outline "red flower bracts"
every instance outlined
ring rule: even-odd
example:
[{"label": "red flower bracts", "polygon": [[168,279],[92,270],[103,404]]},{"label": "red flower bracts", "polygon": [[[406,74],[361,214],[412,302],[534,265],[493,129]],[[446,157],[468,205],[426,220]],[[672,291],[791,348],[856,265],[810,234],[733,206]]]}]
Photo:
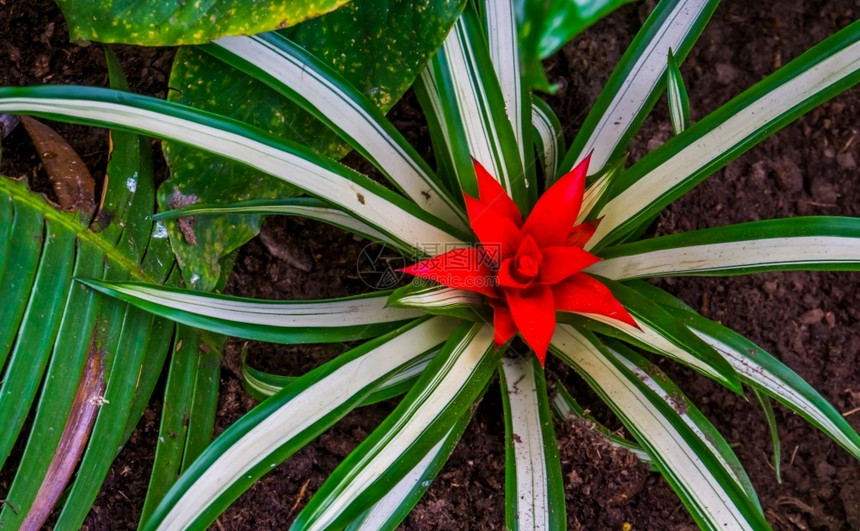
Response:
[{"label": "red flower bracts", "polygon": [[518,332],[534,351],[542,365],[556,325],[556,310],[604,315],[635,326],[635,322],[621,304],[604,285],[581,271],[601,259],[582,249],[596,229],[597,221],[573,226],[582,204],[589,157],[560,179],[540,197],[528,218],[524,222],[516,205],[500,185],[478,162],[474,162],[479,192],[477,199],[464,194],[470,225],[482,245],[475,248],[454,250],[407,267],[402,271],[414,276],[435,281],[452,288],[474,291],[486,296],[494,312],[495,343],[500,346]]}]

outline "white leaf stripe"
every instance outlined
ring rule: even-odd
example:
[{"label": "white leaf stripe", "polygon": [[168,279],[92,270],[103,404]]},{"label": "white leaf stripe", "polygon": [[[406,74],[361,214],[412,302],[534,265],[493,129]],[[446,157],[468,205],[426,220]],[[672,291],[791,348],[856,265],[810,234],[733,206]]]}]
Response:
[{"label": "white leaf stripe", "polygon": [[160,508],[165,514],[158,514],[146,525],[146,529],[181,530],[196,525],[206,525],[198,520],[207,508],[227,493],[231,486],[241,480],[249,470],[265,461],[273,452],[297,438],[344,404],[367,392],[367,388],[389,373],[439,344],[456,326],[456,321],[438,316],[399,334],[394,334],[365,353],[341,365],[325,377],[310,383],[293,396],[285,395],[286,400],[274,410],[262,413],[250,427],[247,421],[228,430],[220,438],[234,437],[228,447],[222,448],[217,441],[202,454],[180,482],[169,492]]},{"label": "white leaf stripe", "polygon": [[261,79],[277,89],[283,86],[289,96],[298,95],[297,102],[318,117],[324,118],[327,125],[346,138],[353,147],[359,150],[372,162],[399,188],[425,210],[454,226],[465,230],[463,211],[437,183],[432,172],[409,145],[370,101],[309,54],[276,32],[250,37],[225,37],[213,43],[268,75]]},{"label": "white leaf stripe", "polygon": [[358,525],[349,529],[369,531],[375,531],[392,527],[397,524],[392,521],[404,500],[414,492],[416,486],[426,474],[428,470],[443,451],[447,440],[455,430],[452,427],[451,431],[432,448],[411,471],[407,474],[365,514]]},{"label": "white leaf stripe", "polygon": [[[188,144],[239,162],[274,176],[353,213],[359,218],[420,252],[424,243],[459,245],[463,240],[452,235],[443,222],[429,222],[434,217],[405,210],[394,194],[338,164],[301,152],[301,148],[278,142],[244,125],[237,133],[226,128],[238,128],[235,122],[181,106],[139,96],[132,96],[103,89],[83,89],[65,90],[61,87],[39,87],[34,89],[3,89],[0,93],[0,112],[27,113],[78,119],[83,122],[117,126],[134,131]],[[11,93],[60,95],[71,92],[95,96],[93,98],[6,96]],[[147,109],[144,105],[165,109],[174,114]],[[203,122],[217,122],[221,128]],[[129,105],[114,101],[129,101]]]},{"label": "white leaf stripe", "polygon": [[[707,420],[677,387],[662,384],[652,376],[656,373],[666,377],[657,367],[644,360],[639,360],[647,369],[637,364],[631,358],[636,355],[631,351],[629,357],[607,345],[607,350],[643,383],[665,402],[674,408],[679,417],[703,444],[708,447],[713,456],[727,473],[734,479],[740,490],[745,491],[751,502],[760,507],[759,502],[746,474],[737,459],[732,455],[731,460],[724,454],[723,450],[732,451],[719,432],[712,425],[707,425],[708,433],[705,432],[699,422],[710,424]],[[718,445],[723,446],[722,451]]]},{"label": "white leaf stripe", "polygon": [[563,138],[563,134],[555,117],[548,114],[549,108],[539,104],[533,104],[531,108],[532,112],[532,124],[536,133],[535,137],[544,163],[544,173],[549,184],[556,174],[558,170],[561,145]]},{"label": "white leaf stripe", "polygon": [[482,299],[480,295],[474,292],[444,287],[437,287],[433,286],[419,291],[412,292],[397,299],[395,302],[398,306],[420,308],[446,308],[454,306],[461,306],[465,305],[470,306],[482,304]]},{"label": "white leaf stripe", "polygon": [[637,120],[663,79],[667,66],[666,59],[669,49],[679,50],[698,29],[697,24],[703,17],[708,17],[716,2],[712,0],[676,1],[659,28],[645,28],[652,33],[651,39],[638,56],[624,59],[635,60],[633,64],[620,63],[616,72],[620,74],[627,73],[604,110],[602,115],[587,139],[574,158],[569,155],[565,162],[564,171],[569,171],[593,151],[589,174],[594,174],[607,163]]},{"label": "white leaf stripe", "polygon": [[[448,122],[448,127],[462,127],[469,153],[483,165],[502,185],[512,198],[519,199],[523,188],[522,175],[511,175],[512,168],[506,162],[505,156],[515,155],[504,151],[503,128],[510,125],[496,120],[490,100],[493,96],[490,91],[499,90],[497,85],[488,84],[496,79],[485,77],[494,73],[485,73],[478,62],[476,46],[484,45],[475,35],[479,30],[475,26],[474,13],[467,7],[444,42],[434,61],[438,67],[448,68],[446,74],[453,82],[450,88],[454,99],[452,108],[456,113],[457,126]],[[460,175],[459,180],[463,182],[474,178]]]},{"label": "white leaf stripe", "polygon": [[673,129],[675,135],[679,134],[684,131],[689,120],[689,103],[681,74],[670,48],[668,55],[668,67],[666,75],[667,81],[667,96],[670,119]]},{"label": "white leaf stripe", "polygon": [[[860,40],[826,57],[770,90],[765,92],[741,109],[736,102],[728,102],[734,111],[722,121],[703,120],[663,146],[664,151],[679,145],[683,146],[666,159],[661,161],[661,149],[650,154],[651,160],[660,160],[660,164],[650,170],[606,204],[598,216],[604,218],[587,247],[591,248],[620,226],[654,205],[699,172],[720,162],[727,153],[739,154],[738,146],[746,147],[750,140],[758,138],[776,122],[791,114],[796,108],[814,100],[817,95],[860,70]],[[636,175],[635,166],[628,170],[629,175]],[[723,110],[718,110],[711,116],[722,116]],[[636,164],[645,167],[647,157]],[[678,144],[673,141],[681,141],[687,144]]]},{"label": "white leaf stripe", "polygon": [[[710,335],[691,326],[693,332],[713,347],[728,360],[739,374],[752,383],[767,391],[770,396],[782,403],[792,407],[800,412],[850,452],[855,458],[860,459],[860,445],[857,436],[853,439],[847,435],[845,430],[851,430],[850,425],[838,426],[832,420],[822,409],[821,405],[812,401],[784,378],[767,369],[755,361],[755,357],[766,353],[751,349],[755,353],[750,356]],[[838,416],[838,412],[831,408],[832,414]],[[823,403],[823,398],[816,396]]]},{"label": "white leaf stripe", "polygon": [[[724,487],[725,481],[734,486],[734,481],[717,477],[690,442],[696,440],[689,431],[685,434],[679,431],[680,427],[664,415],[659,405],[640,386],[645,386],[635,376],[627,374],[598,348],[571,326],[559,324],[552,341],[553,352],[572,364],[607,402],[649,451],[676,491],[686,502],[693,515],[700,524],[711,529],[734,529],[767,528],[766,522],[750,505],[742,509],[732,495]],[[748,502],[745,496],[734,490],[734,495]]]},{"label": "white leaf stripe", "polygon": [[217,295],[137,283],[117,283],[86,281],[87,284],[97,289],[110,290],[129,298],[182,312],[235,322],[267,326],[296,328],[311,327],[315,328],[355,326],[406,320],[424,316],[422,312],[410,309],[386,307],[388,292],[378,295],[363,296],[337,300],[304,302],[298,301],[254,301],[222,295]]},{"label": "white leaf stripe", "polygon": [[222,205],[198,205],[167,211],[153,217],[154,219],[173,218],[188,215],[224,214],[228,213],[290,215],[316,220],[338,227],[371,240],[381,242],[390,245],[405,255],[411,252],[410,248],[404,246],[384,233],[356,218],[348,212],[330,207],[324,202],[310,198],[292,198],[285,200],[254,200]]},{"label": "white leaf stripe", "polygon": [[804,236],[806,237],[760,239],[672,248],[608,258],[589,267],[587,272],[615,280],[672,275],[679,275],[712,272],[726,273],[736,269],[776,268],[781,265],[846,264],[857,264],[860,260],[860,238],[829,236]]},{"label": "white leaf stripe", "polygon": [[719,382],[725,382],[725,377],[717,371],[708,363],[691,354],[670,341],[657,330],[638,317],[634,317],[639,329],[615,319],[598,314],[588,314],[584,313],[580,315],[614,328],[629,336],[635,341],[637,341],[659,353],[689,366],[709,377]]},{"label": "white leaf stripe", "polygon": [[[516,485],[513,491],[515,499],[505,501],[516,505],[515,526],[520,529],[549,529],[550,502],[548,488],[548,476],[541,418],[538,406],[537,387],[532,359],[519,358],[515,359],[505,357],[501,361],[513,438],[511,442],[514,462]],[[508,522],[509,528],[513,522]]]},{"label": "white leaf stripe", "polygon": [[[476,324],[471,327],[453,347],[453,352],[404,408],[390,428],[352,463],[349,469],[340,474],[336,471],[317,493],[295,523],[305,530],[328,529],[361,494],[375,484],[386,471],[400,458],[408,454],[410,449],[430,428],[434,421],[446,412],[450,404],[470,381],[474,371],[484,362],[493,344],[493,331],[491,326]],[[326,490],[326,484],[337,480],[337,484]]]},{"label": "white leaf stripe", "polygon": [[521,161],[526,161],[524,134],[523,107],[523,95],[518,48],[518,29],[512,0],[489,0],[482,3],[487,35],[489,42],[489,53],[500,85],[508,119],[511,123],[515,139],[518,147]]}]

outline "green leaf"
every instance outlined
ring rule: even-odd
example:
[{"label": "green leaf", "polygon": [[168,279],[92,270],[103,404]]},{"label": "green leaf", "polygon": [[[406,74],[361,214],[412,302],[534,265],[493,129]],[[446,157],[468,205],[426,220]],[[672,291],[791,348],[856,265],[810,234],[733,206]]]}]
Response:
[{"label": "green leaf", "polygon": [[[63,488],[71,476],[64,473],[55,455],[73,456],[77,450],[58,454],[57,446],[71,419],[83,411],[74,397],[86,361],[99,360],[102,391],[90,398],[96,403],[111,403],[110,407],[99,407],[90,436],[77,439],[73,445],[83,452],[79,471],[70,484],[57,525],[77,529],[88,512],[118,450],[128,436],[126,424],[136,424],[143,409],[132,405],[147,403],[152,387],[137,385],[142,373],[158,375],[168,340],[158,332],[163,322],[119,302],[100,297],[84,286],[71,282],[74,275],[115,280],[135,279],[154,283],[164,282],[174,265],[168,244],[148,218],[152,213],[154,198],[149,143],[132,134],[114,134],[103,205],[89,226],[84,226],[76,213],[59,211],[22,184],[0,177],[0,220],[5,228],[0,233],[0,291],[6,303],[0,313],[0,367],[7,360],[1,377],[0,407],[5,425],[0,435],[0,463],[6,460],[16,440],[25,451],[6,497],[9,501],[0,514],[2,525],[16,529],[26,518],[43,519],[49,489]],[[20,436],[26,418],[34,419],[26,445]],[[123,85],[112,71],[114,86]]]},{"label": "green leaf", "polygon": [[693,332],[715,348],[735,369],[744,382],[762,391],[803,417],[838,443],[856,458],[860,459],[860,436],[840,413],[812,387],[797,374],[770,354],[741,335],[696,313],[681,301],[653,285],[640,281],[635,281],[630,284],[638,291],[658,303],[685,323]]},{"label": "green leaf", "polygon": [[551,351],[575,369],[612,409],[630,431],[649,453],[667,481],[703,529],[770,529],[759,508],[745,491],[725,460],[707,441],[705,433],[694,428],[684,419],[679,411],[662,396],[662,388],[646,372],[633,370],[637,367],[609,351],[592,334],[584,334],[567,325],[559,325],[552,340]]},{"label": "green leaf", "polygon": [[445,287],[434,282],[415,279],[412,282],[391,292],[388,302],[389,307],[417,309],[430,314],[447,315],[470,321],[479,321],[488,322],[492,321],[492,316],[479,293]]},{"label": "green leaf", "polygon": [[295,0],[275,2],[243,2],[234,0],[213,2],[175,2],[163,0],[154,0],[142,3],[131,0],[114,0],[110,2],[95,0],[57,0],[69,27],[71,40],[95,41],[156,46],[169,46],[204,43],[224,35],[253,34],[293,25],[337,8],[349,0]]},{"label": "green leaf", "polygon": [[112,283],[78,279],[81,283],[155,314],[187,325],[227,335],[256,340],[290,344],[298,343],[341,342],[375,337],[392,330],[409,320],[421,317],[424,313],[416,310],[385,307],[391,292],[379,292],[367,295],[316,301],[271,301],[250,299],[135,283]]},{"label": "green leaf", "polygon": [[[349,151],[349,145],[338,136],[350,122],[359,127],[361,121],[341,114],[334,98],[313,85],[312,70],[332,72],[338,86],[356,97],[364,111],[362,118],[380,119],[399,100],[441,42],[463,7],[460,1],[424,0],[417,2],[398,0],[381,5],[373,0],[355,0],[337,11],[280,32],[281,35],[263,35],[252,38],[229,38],[199,50],[195,48],[179,49],[171,74],[169,100],[234,118],[261,128],[278,137],[299,142],[318,155],[339,159]],[[298,194],[296,190],[269,178],[265,174],[190,146],[166,142],[165,148],[172,174],[159,193],[161,208],[174,208],[195,201],[201,203],[231,203],[247,199],[282,198]],[[170,222],[171,242],[184,267],[185,279],[202,288],[213,286],[219,275],[204,276],[205,268],[216,267],[221,258],[258,233],[261,216],[210,216],[193,222],[193,230]],[[463,229],[462,215],[451,209],[453,204],[440,188],[429,185],[409,187],[407,191],[423,205],[423,193],[443,199],[438,210],[429,210]],[[293,80],[328,102],[313,101],[302,95],[296,101],[295,86],[285,87],[283,73],[295,64],[297,55],[303,62]],[[404,141],[394,148],[408,151],[411,171],[432,172]],[[293,55],[272,53],[271,43],[283,44],[292,41],[288,47]],[[387,167],[396,178],[409,176],[399,167]],[[382,161],[382,155],[375,150],[370,160]],[[401,136],[389,125],[389,138]],[[353,139],[362,145],[367,138],[359,136]]]},{"label": "green leaf", "polygon": [[589,248],[613,243],[632,231],[711,174],[799,116],[857,83],[860,78],[860,20],[831,36],[712,113],[640,160],[623,174],[613,191],[614,195],[597,215],[604,218],[589,244]]},{"label": "green leaf", "polygon": [[507,528],[512,529],[563,529],[567,526],[563,475],[549,406],[543,367],[529,351],[528,358],[503,358],[500,363],[499,372],[505,414],[506,452],[506,482],[505,495]]},{"label": "green leaf", "polygon": [[756,388],[753,391],[760,404],[765,415],[771,437],[773,452],[773,466],[777,482],[781,484],[781,448],[776,419],[770,399],[765,393]]},{"label": "green leaf", "polygon": [[623,437],[613,432],[595,418],[577,402],[566,388],[558,380],[554,384],[555,394],[551,400],[551,404],[557,415],[563,420],[567,420],[569,416],[573,416],[584,419],[590,422],[594,430],[606,436],[609,441],[612,445],[629,451],[635,455],[641,462],[651,464],[652,462],[651,457],[642,448],[639,444]]},{"label": "green leaf", "polygon": [[545,182],[544,189],[548,189],[554,181],[558,171],[558,166],[565,149],[563,129],[558,118],[549,106],[542,99],[532,95],[532,124],[534,131],[533,137],[535,141],[535,146],[542,168]]},{"label": "green leaf", "polygon": [[292,529],[338,528],[354,520],[385,496],[403,477],[407,476],[438,443],[445,439],[462,416],[483,393],[497,366],[498,358],[494,348],[492,327],[482,324],[464,323],[449,335],[445,346],[391,415],[358,446],[335,470],[302,510],[293,524]]},{"label": "green leaf", "polygon": [[449,226],[395,193],[333,161],[319,157],[300,145],[277,139],[260,130],[239,122],[176,104],[151,98],[102,89],[82,87],[43,86],[30,88],[0,88],[0,110],[49,116],[57,119],[90,125],[105,125],[192,144],[275,176],[344,209],[413,250],[420,257],[424,244],[461,246],[470,236]]},{"label": "green leaf", "polygon": [[587,272],[617,280],[648,277],[694,275],[736,275],[772,271],[803,270],[821,270],[854,271],[860,270],[860,219],[843,217],[797,217],[792,218],[751,222],[722,227],[711,228],[653,238],[603,249],[599,253],[604,260],[589,268]]},{"label": "green leaf", "polygon": [[690,331],[683,320],[679,319],[638,291],[627,286],[607,279],[601,279],[639,325],[635,327],[612,318],[595,314],[586,314],[578,315],[566,312],[557,312],[557,319],[561,322],[574,324],[625,341],[652,352],[663,355],[689,366],[736,392],[743,393],[739,377],[731,365],[716,352],[714,348]]},{"label": "green leaf", "polygon": [[566,173],[593,151],[589,172],[593,174],[601,170],[606,163],[622,155],[631,139],[641,125],[664,89],[667,51],[671,48],[680,62],[686,57],[717,5],[719,0],[664,0],[658,4],[646,21],[616,67],[582,126],[560,167],[560,173]]},{"label": "green leaf", "polygon": [[385,336],[367,342],[308,373],[257,407],[222,433],[202,454],[171,489],[151,518],[142,525],[145,530],[162,529],[201,528],[211,522],[235,499],[268,471],[327,429],[365,399],[390,374],[439,345],[455,329],[456,321],[441,316],[427,320],[417,321]]},{"label": "green leaf", "polygon": [[678,65],[670,48],[668,54],[668,65],[666,73],[667,95],[670,117],[674,133],[677,135],[684,131],[688,126],[690,122],[690,108],[688,94]]},{"label": "green leaf", "polygon": [[491,59],[486,37],[477,14],[472,7],[467,7],[438,51],[422,74],[422,108],[426,115],[434,115],[428,120],[442,131],[434,136],[444,144],[435,147],[448,158],[442,165],[454,171],[459,189],[473,197],[478,193],[472,158],[478,161],[498,180],[524,213],[528,211],[527,183],[514,132],[505,110],[505,99]]}]

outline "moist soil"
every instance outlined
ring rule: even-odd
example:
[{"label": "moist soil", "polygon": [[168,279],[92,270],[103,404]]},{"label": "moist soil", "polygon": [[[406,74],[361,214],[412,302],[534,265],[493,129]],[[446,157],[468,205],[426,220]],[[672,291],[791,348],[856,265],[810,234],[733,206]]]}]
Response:
[{"label": "moist soil", "polygon": [[[856,184],[860,122],[860,92],[855,88],[810,112],[716,174],[662,213],[648,232],[657,235],[754,220],[803,215],[860,215],[860,188]],[[739,331],[788,364],[860,429],[860,308],[856,273],[784,273],[725,278],[682,278],[657,282],[705,315]],[[775,479],[770,439],[761,407],[676,364],[657,360],[717,427],[734,448],[750,476],[769,521],[776,529],[860,529],[860,465],[836,444],[780,405],[775,407],[782,447],[782,484]],[[748,0],[723,2],[681,69],[689,91],[694,122],[821,40],[856,19],[860,8],[855,0],[821,2]],[[566,489],[569,529],[695,529],[694,523],[666,483],[625,451],[615,450],[584,421],[571,421],[556,428]],[[262,234],[241,250],[227,288],[229,293],[272,299],[308,299],[360,293],[368,289],[356,273],[364,241],[309,221],[273,217],[265,223]],[[494,388],[486,394],[462,440],[428,492],[402,525],[403,529],[500,529],[504,527],[504,431],[500,392]],[[257,483],[214,523],[217,529],[285,529],[336,465],[388,415],[397,402],[389,401],[354,412]],[[61,84],[107,85],[107,75],[100,47],[70,44],[60,11],[49,1],[0,0],[0,85]],[[547,61],[549,79],[560,88],[549,100],[572,139],[611,71],[655,2],[626,5]],[[112,468],[85,525],[87,529],[132,529],[137,525],[153,458],[160,412],[160,390]],[[346,346],[287,347],[255,343],[248,345],[251,363],[259,369],[298,375],[341,353]],[[173,50],[117,46],[117,51],[135,92],[164,97]],[[240,341],[232,341],[225,351],[216,429],[220,433],[257,403],[241,389]],[[5,138],[1,174],[27,178],[50,196],[42,166],[21,127]],[[108,138],[103,130],[56,124],[57,130],[77,149],[97,179],[104,177]],[[426,158],[431,156],[427,131],[414,98],[408,93],[390,117]],[[672,136],[664,97],[632,143],[630,157],[634,161]],[[621,425],[575,375],[551,359],[547,373],[565,383],[592,413],[614,429]],[[370,172],[355,156],[347,162]],[[8,476],[2,476],[0,494],[8,489]]]}]

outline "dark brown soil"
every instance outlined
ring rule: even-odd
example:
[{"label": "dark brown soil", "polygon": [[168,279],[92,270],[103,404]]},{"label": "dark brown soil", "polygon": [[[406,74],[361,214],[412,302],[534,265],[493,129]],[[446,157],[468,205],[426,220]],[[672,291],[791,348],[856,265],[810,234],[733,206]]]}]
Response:
[{"label": "dark brown soil", "polygon": [[[662,234],[752,220],[811,214],[860,216],[860,190],[856,185],[860,120],[860,92],[855,88],[803,117],[718,173],[661,215],[651,232]],[[787,363],[833,403],[857,429],[860,423],[860,347],[858,275],[788,273],[717,279],[675,279],[659,283],[708,316],[739,331]],[[776,529],[860,529],[860,466],[842,449],[798,417],[776,406],[783,451],[781,485],[774,478],[769,436],[760,407],[675,364],[661,363],[733,445],[756,487],[769,520]],[[689,90],[694,120],[698,119],[833,32],[858,18],[858,4],[853,0],[821,2],[747,0],[722,4],[682,70]],[[633,529],[691,529],[694,524],[665,482],[626,453],[614,450],[578,421],[558,429],[571,529],[620,529],[629,522]],[[272,219],[264,225],[264,234],[241,251],[229,291],[264,298],[317,298],[363,292],[367,289],[353,270],[363,243],[349,236],[302,220]],[[421,502],[403,524],[403,529],[499,529],[504,527],[504,431],[499,390],[490,389],[452,457]],[[268,475],[219,518],[216,527],[224,529],[284,529],[333,468],[394,408],[391,402],[357,411]],[[60,14],[50,2],[0,1],[0,85],[52,83],[105,85],[107,77],[100,48],[70,45]],[[550,100],[572,138],[599,90],[654,2],[625,6],[548,62],[550,80],[562,87]],[[161,406],[157,398],[115,463],[86,525],[90,529],[136,528],[152,458]],[[252,363],[261,368],[296,375],[342,352],[341,346],[286,348],[254,343],[250,346]],[[118,49],[134,90],[163,97],[172,54],[168,49]],[[237,342],[227,348],[216,431],[220,432],[256,404],[242,391]],[[100,130],[58,125],[98,178],[106,162],[106,135]],[[40,165],[22,130],[7,138],[0,172],[11,176],[38,175]],[[671,136],[665,101],[661,100],[631,147],[633,161]],[[428,155],[426,130],[410,96],[391,113],[395,123]],[[594,413],[614,427],[618,423],[573,374],[551,361],[547,371],[560,377]]]}]

